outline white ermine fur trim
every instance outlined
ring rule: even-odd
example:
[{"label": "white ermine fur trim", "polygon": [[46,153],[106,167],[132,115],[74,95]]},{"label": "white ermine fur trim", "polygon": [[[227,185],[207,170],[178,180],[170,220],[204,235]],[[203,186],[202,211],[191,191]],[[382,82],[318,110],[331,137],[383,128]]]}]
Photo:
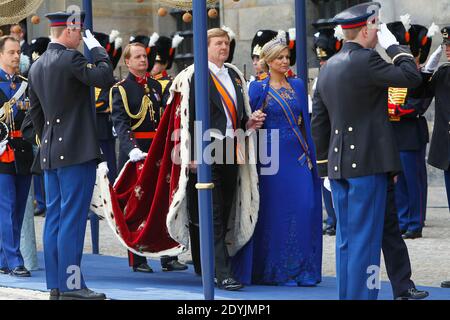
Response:
[{"label": "white ermine fur trim", "polygon": [[[189,102],[190,82],[194,73],[194,66],[193,65],[183,70],[174,80],[170,90],[170,97],[168,103],[171,103],[175,93],[180,93],[182,98],[180,105],[181,125],[181,141],[180,146],[181,168],[177,191],[174,193],[173,198],[166,221],[168,231],[171,237],[178,242],[186,247],[189,245],[189,222],[186,197],[186,192],[189,175],[188,165],[190,154],[189,150],[190,146],[189,140]],[[228,223],[228,231],[226,235],[226,241],[229,255],[232,256],[249,241],[253,234],[257,219],[259,207],[258,175],[254,164],[239,165],[238,177],[235,201],[231,210],[230,219]],[[246,82],[241,72],[234,66],[230,64],[225,64],[225,66],[237,72],[241,80],[244,98],[245,111],[249,118],[251,113]],[[247,144],[249,157],[255,164],[255,135],[251,135],[248,139]]]}]

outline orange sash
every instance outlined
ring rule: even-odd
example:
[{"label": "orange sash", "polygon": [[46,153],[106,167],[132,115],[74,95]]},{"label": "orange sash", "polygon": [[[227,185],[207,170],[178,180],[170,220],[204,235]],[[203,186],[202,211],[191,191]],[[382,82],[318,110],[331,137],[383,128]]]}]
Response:
[{"label": "orange sash", "polygon": [[222,101],[228,114],[232,121],[234,131],[235,130],[237,129],[237,111],[236,104],[234,100],[228,91],[225,87],[213,72],[211,72],[211,75],[215,85],[218,91]]}]

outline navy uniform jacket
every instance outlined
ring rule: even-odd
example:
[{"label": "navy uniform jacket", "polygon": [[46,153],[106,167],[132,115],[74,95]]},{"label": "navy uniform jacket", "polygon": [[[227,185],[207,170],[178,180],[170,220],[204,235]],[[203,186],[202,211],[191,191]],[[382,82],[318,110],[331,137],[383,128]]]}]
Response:
[{"label": "navy uniform jacket", "polygon": [[[31,173],[30,170],[33,160],[33,153],[31,144],[23,139],[20,129],[25,116],[25,109],[26,103],[23,97],[13,106],[14,120],[12,125],[7,124],[10,132],[10,136],[8,139],[8,144],[14,154],[14,162],[2,162],[0,159],[0,174],[21,174],[25,175]],[[20,77],[16,76],[12,78],[1,69],[0,70],[0,108],[2,108],[5,102],[8,102],[14,95],[21,85],[22,80]],[[12,138],[11,132],[15,132]]]},{"label": "navy uniform jacket", "polygon": [[160,116],[162,119],[162,115],[166,107],[168,100],[170,96],[170,88],[173,82],[173,78],[169,75],[168,75],[166,71],[163,71],[163,72],[159,74],[154,76],[154,79],[158,81],[161,85],[162,89],[162,99]]},{"label": "navy uniform jacket", "polygon": [[432,74],[422,73],[423,80],[422,85],[417,88],[411,89],[407,89],[407,94],[405,102],[402,108],[409,113],[400,117],[390,117],[391,123],[393,127],[396,140],[399,151],[418,151],[422,149],[424,145],[429,142],[429,135],[427,121],[423,115],[428,108],[432,99],[425,96],[426,92],[426,88]]},{"label": "navy uniform jacket", "polygon": [[448,171],[450,163],[450,81],[450,63],[446,63],[438,69],[432,78],[429,84],[429,97],[435,96],[435,117],[434,126],[428,158],[428,163],[437,168]]},{"label": "navy uniform jacket", "polygon": [[[150,147],[152,139],[137,139],[135,134],[144,133],[155,133],[160,120],[159,111],[161,105],[162,93],[161,86],[159,82],[149,77],[147,78],[148,92],[146,95],[144,87],[137,82],[136,77],[130,72],[126,79],[113,86],[111,90],[112,98],[112,116],[114,127],[119,139],[120,147],[119,163],[123,165],[131,150],[135,148],[140,148],[143,152],[147,152]],[[148,96],[152,103],[152,109],[145,114],[145,118],[139,127],[132,129],[138,123],[139,119],[132,119],[126,111],[123,99],[118,86],[122,86],[125,90],[130,113],[136,115],[140,111],[144,95]],[[151,118],[151,112],[153,112],[153,121]]]},{"label": "navy uniform jacket", "polygon": [[109,98],[109,94],[110,88],[105,89],[99,88],[95,88],[96,100],[96,110],[97,126],[98,140],[108,140],[115,139],[113,132],[113,125],[111,115],[110,103]]},{"label": "navy uniform jacket", "polygon": [[422,79],[414,61],[408,50],[399,46],[392,46],[388,48],[387,53],[392,58],[395,65],[388,63],[373,49],[366,49],[354,42],[346,42],[342,50],[331,58],[322,68],[318,78],[317,88],[314,95],[313,104],[312,133],[316,148],[319,175],[323,177],[327,176],[331,179],[345,179],[391,172],[397,172],[401,170],[401,166],[398,149],[396,145],[391,124],[388,119],[387,109],[388,87],[416,87],[420,85]]},{"label": "navy uniform jacket", "polygon": [[29,74],[30,86],[29,92],[31,105],[30,114],[37,134],[41,142],[40,154],[41,166],[43,170],[47,170],[84,163],[96,159],[101,160],[101,155],[97,136],[95,111],[91,101],[90,90],[92,86],[107,88],[114,84],[113,69],[106,50],[100,47],[95,48],[91,51],[94,63],[90,64],[82,54],[75,50],[68,49],[63,45],[55,43],[50,43],[47,50],[32,66]]}]

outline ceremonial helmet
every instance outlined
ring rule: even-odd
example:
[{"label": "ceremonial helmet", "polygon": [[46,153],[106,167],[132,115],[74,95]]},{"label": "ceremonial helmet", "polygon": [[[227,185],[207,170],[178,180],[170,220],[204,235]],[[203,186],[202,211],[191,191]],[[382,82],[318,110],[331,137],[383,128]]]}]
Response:
[{"label": "ceremonial helmet", "polygon": [[163,64],[167,64],[166,70],[171,69],[175,57],[175,53],[177,48],[181,43],[185,39],[178,34],[175,34],[172,38],[164,36],[160,36],[156,44],[156,54],[155,61]]},{"label": "ceremonial helmet", "polygon": [[39,37],[32,40],[30,46],[31,58],[32,62],[35,62],[47,49],[48,45],[51,41],[49,37]]},{"label": "ceremonial helmet", "polygon": [[326,61],[339,51],[342,47],[344,41],[335,36],[335,29],[336,25],[333,19],[320,19],[312,24],[314,28],[319,31],[314,35],[314,50],[318,59],[322,61]]},{"label": "ceremonial helmet", "polygon": [[122,45],[123,41],[120,36],[119,38],[120,32],[116,30],[112,30],[110,34],[108,35],[104,33],[98,32],[93,32],[94,36],[105,49],[106,50],[113,65],[114,70],[116,68],[120,60],[122,53]]}]

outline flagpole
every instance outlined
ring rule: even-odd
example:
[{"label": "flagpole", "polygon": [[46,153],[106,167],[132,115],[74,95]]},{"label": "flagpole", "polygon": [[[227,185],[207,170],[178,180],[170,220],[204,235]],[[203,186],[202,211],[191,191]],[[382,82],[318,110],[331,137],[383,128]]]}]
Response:
[{"label": "flagpole", "polygon": [[214,187],[211,182],[211,169],[209,165],[204,163],[202,154],[207,142],[203,141],[203,131],[210,129],[210,118],[208,84],[209,76],[207,50],[207,9],[205,0],[193,0],[193,22],[194,40],[195,90],[196,112],[196,118],[202,125],[202,132],[196,132],[196,144],[197,158],[201,159],[198,164],[197,171],[198,182],[197,186],[198,192],[200,235],[200,250],[203,288],[205,300],[214,300],[214,259],[212,209],[212,188]]}]

